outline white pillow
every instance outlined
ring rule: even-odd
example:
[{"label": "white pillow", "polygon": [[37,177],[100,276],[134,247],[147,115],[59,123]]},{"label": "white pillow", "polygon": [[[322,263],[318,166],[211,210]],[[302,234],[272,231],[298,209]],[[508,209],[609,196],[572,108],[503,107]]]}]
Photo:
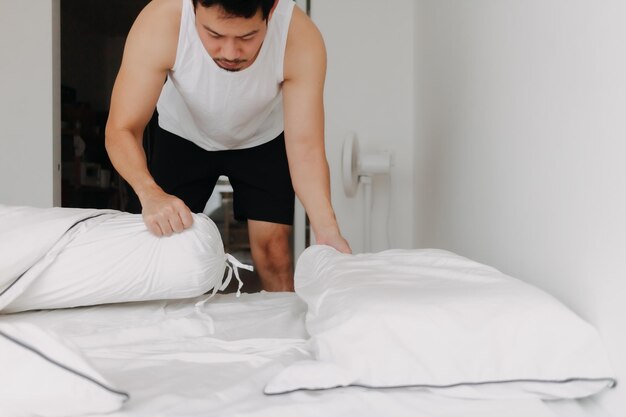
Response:
[{"label": "white pillow", "polygon": [[34,415],[45,417],[60,416],[77,416],[98,413],[108,413],[120,409],[124,402],[129,399],[129,395],[115,388],[90,365],[77,349],[63,343],[58,339],[34,326],[26,323],[0,323],[0,375],[2,379],[0,386],[0,407],[3,415],[19,416]]},{"label": "white pillow", "polygon": [[443,250],[392,250],[376,254],[346,255],[326,246],[314,246],[306,250],[298,260],[295,278],[296,293],[309,305],[305,324],[311,336],[310,345],[315,360],[295,363],[278,374],[265,388],[265,394],[279,394],[301,389],[323,389],[352,385],[368,387],[421,387],[452,396],[471,398],[570,398],[590,395],[615,384],[601,341],[596,331],[552,297],[538,289],[491,268]]},{"label": "white pillow", "polygon": [[205,215],[195,213],[193,227],[168,237],[157,237],[149,232],[140,215],[111,211],[64,209],[48,209],[0,207],[0,229],[11,231],[11,244],[5,242],[0,265],[0,272],[8,272],[1,277],[0,281],[0,312],[13,312],[37,309],[62,308],[120,302],[195,297],[221,285],[226,265],[226,257],[219,232],[214,223]]}]

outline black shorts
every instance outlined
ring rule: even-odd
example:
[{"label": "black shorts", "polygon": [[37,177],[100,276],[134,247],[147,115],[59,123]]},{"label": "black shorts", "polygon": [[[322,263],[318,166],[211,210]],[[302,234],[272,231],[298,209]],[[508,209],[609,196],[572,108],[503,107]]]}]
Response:
[{"label": "black shorts", "polygon": [[[233,200],[235,218],[242,221],[247,219],[292,225],[293,221],[295,195],[290,176],[283,133],[271,141],[255,147],[239,150],[207,151],[187,140],[158,127],[155,136],[149,165],[149,169],[157,184],[167,193],[177,196],[194,212],[198,213],[202,212],[221,174],[228,177],[233,189]],[[137,213],[141,213],[141,207],[135,194],[131,192],[128,211]]]}]

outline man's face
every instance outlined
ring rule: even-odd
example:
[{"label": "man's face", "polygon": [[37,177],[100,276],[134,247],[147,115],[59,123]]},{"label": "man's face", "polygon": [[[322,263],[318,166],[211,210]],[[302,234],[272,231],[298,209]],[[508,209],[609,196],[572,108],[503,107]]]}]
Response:
[{"label": "man's face", "polygon": [[221,68],[230,71],[238,71],[248,67],[253,63],[261,47],[267,31],[267,22],[263,18],[260,8],[256,15],[248,19],[240,17],[233,17],[225,14],[224,10],[219,6],[204,7],[198,6],[196,10],[196,26],[201,40],[208,53]]}]

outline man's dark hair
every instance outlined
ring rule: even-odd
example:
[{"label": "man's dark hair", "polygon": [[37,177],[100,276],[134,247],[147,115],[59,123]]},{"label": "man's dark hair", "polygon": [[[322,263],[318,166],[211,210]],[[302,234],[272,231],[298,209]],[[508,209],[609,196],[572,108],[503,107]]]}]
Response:
[{"label": "man's dark hair", "polygon": [[215,5],[221,7],[228,16],[237,17],[250,18],[254,16],[260,8],[264,20],[267,20],[270,12],[274,4],[274,0],[193,0],[194,10],[199,5],[207,8]]}]

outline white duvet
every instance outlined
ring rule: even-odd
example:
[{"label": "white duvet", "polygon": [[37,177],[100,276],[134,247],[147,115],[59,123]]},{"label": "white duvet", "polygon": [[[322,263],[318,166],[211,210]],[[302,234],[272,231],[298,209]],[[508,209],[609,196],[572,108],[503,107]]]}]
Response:
[{"label": "white duvet", "polygon": [[96,368],[114,385],[130,394],[130,399],[119,412],[106,415],[113,417],[266,417],[343,417],[348,416],[371,417],[555,417],[540,400],[466,401],[446,398],[425,392],[408,390],[369,390],[355,387],[321,392],[300,392],[279,396],[264,396],[263,387],[273,375],[295,361],[310,358],[306,348],[308,336],[304,327],[305,305],[294,294],[284,293],[243,294],[239,299],[233,294],[217,296],[200,311],[194,306],[199,299],[137,303],[51,311],[27,312],[0,317],[2,321],[30,323],[45,328],[77,346]]}]

